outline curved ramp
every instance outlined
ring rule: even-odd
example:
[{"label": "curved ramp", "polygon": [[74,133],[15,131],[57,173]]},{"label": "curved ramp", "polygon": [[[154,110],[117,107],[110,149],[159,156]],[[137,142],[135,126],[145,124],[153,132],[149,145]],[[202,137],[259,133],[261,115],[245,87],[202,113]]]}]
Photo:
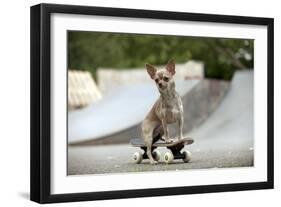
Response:
[{"label": "curved ramp", "polygon": [[[69,113],[68,134],[68,144],[101,144],[124,143],[128,143],[131,137],[141,137],[140,125],[144,118],[158,97],[158,92],[154,84],[136,84],[129,86],[116,88],[101,101],[82,110]],[[184,133],[188,132],[195,127],[201,124],[207,119],[212,112],[216,109],[227,92],[229,87],[229,82],[216,80],[206,80],[199,80],[177,81],[176,86],[179,93],[182,97],[184,108],[184,125],[183,129]],[[176,127],[169,126],[171,136],[175,135]]]},{"label": "curved ramp", "polygon": [[[154,83],[146,83],[144,84],[136,84],[128,86],[121,86],[116,88],[106,95],[102,100],[83,109],[78,111],[68,112],[68,143],[72,144],[75,143],[84,142],[92,140],[100,140],[104,143],[107,142],[112,143],[121,142],[124,138],[127,142],[129,136],[139,130],[137,126],[143,119],[150,109],[159,95]],[[200,80],[190,80],[188,81],[178,81],[176,85],[177,90],[181,96],[185,96]]]},{"label": "curved ramp", "polygon": [[190,132],[188,136],[190,136],[194,138],[196,145],[192,147],[201,148],[202,152],[207,146],[209,150],[213,150],[214,152],[220,149],[234,149],[232,148],[253,150],[254,141],[253,138],[253,112],[254,108],[253,101],[253,71],[240,71],[235,73],[234,77],[230,86],[230,90],[218,108],[202,125]]}]

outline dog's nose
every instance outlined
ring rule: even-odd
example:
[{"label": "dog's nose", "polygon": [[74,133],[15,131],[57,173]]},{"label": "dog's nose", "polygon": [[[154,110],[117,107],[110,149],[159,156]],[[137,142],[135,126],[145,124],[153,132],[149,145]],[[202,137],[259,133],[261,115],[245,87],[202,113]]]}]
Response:
[{"label": "dog's nose", "polygon": [[159,85],[160,89],[162,86],[162,84],[160,82]]}]

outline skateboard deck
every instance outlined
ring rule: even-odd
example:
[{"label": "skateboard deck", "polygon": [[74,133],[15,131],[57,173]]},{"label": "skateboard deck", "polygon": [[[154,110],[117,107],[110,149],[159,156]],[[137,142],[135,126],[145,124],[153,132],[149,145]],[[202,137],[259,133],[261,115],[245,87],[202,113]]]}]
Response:
[{"label": "skateboard deck", "polygon": [[[195,141],[191,138],[184,138],[180,140],[176,139],[172,139],[172,142],[169,143],[165,143],[167,142],[161,140],[154,143],[153,143],[152,147],[172,147],[178,145],[188,145],[193,143]],[[139,138],[134,138],[130,140],[131,145],[135,147],[146,147],[146,145],[144,143],[143,139]]]},{"label": "skateboard deck", "polygon": [[[171,162],[175,159],[183,159],[184,162],[189,162],[191,158],[191,154],[190,152],[185,150],[186,151],[181,152],[185,145],[189,145],[193,143],[195,141],[191,138],[187,138],[187,137],[180,140],[176,139],[172,139],[173,141],[169,143],[167,143],[164,141],[158,141],[152,144],[152,154],[154,159],[158,161],[159,159],[160,161],[160,153],[158,150],[154,150],[159,147],[165,147],[171,151],[164,154],[164,161],[168,164],[173,163]],[[145,153],[141,154],[138,152],[134,153],[133,159],[137,164],[141,162],[143,158],[144,159],[148,159],[147,153],[147,148],[143,141],[143,139],[139,138],[134,138],[130,140],[130,142],[133,147],[137,147],[141,148],[144,152]]]}]

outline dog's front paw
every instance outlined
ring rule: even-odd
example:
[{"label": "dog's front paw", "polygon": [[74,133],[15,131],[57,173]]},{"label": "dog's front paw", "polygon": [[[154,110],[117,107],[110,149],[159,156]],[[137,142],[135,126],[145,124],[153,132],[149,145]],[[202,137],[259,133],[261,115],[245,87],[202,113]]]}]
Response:
[{"label": "dog's front paw", "polygon": [[172,139],[164,136],[160,138],[162,139],[161,140],[166,142],[164,143],[172,143],[173,141],[173,139]]},{"label": "dog's front paw", "polygon": [[179,140],[185,139],[182,137],[178,137],[178,141]]},{"label": "dog's front paw", "polygon": [[165,139],[165,142],[168,143],[172,143],[173,141],[173,139],[169,138]]}]

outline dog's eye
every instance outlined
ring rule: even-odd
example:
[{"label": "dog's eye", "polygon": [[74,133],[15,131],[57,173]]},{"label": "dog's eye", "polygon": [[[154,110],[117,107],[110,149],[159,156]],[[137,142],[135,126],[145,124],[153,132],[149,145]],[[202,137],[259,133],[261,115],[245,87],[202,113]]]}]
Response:
[{"label": "dog's eye", "polygon": [[158,77],[156,80],[155,78],[155,82],[158,83],[159,81]]},{"label": "dog's eye", "polygon": [[167,81],[168,83],[169,79],[168,77],[164,77],[163,79],[166,83]]}]

